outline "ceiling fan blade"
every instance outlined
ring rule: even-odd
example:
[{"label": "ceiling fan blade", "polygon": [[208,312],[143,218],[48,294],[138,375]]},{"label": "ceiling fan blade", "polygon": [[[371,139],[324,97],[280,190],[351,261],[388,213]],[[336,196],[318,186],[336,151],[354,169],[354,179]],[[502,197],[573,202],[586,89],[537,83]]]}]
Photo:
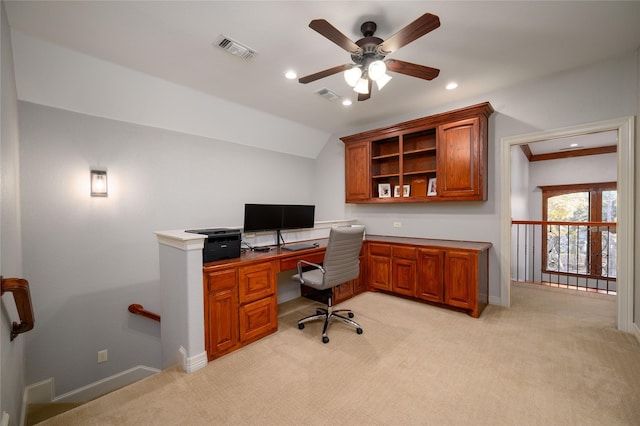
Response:
[{"label": "ceiling fan blade", "polygon": [[309,75],[299,78],[299,83],[306,84],[332,75],[348,69],[353,65],[350,64],[344,64]]},{"label": "ceiling fan blade", "polygon": [[426,13],[391,36],[379,45],[379,49],[386,54],[393,52],[422,36],[434,30],[440,26],[440,21],[438,16],[428,13]]},{"label": "ceiling fan blade", "polygon": [[372,81],[370,78],[368,81],[368,92],[369,93],[365,94],[358,93],[358,101],[363,101],[367,100],[371,97],[372,87]]},{"label": "ceiling fan blade", "polygon": [[309,27],[311,28],[343,49],[351,53],[356,53],[360,51],[360,47],[356,44],[327,21],[323,19],[317,19],[310,22]]},{"label": "ceiling fan blade", "polygon": [[427,80],[431,80],[438,77],[440,70],[436,68],[429,67],[398,60],[393,59],[385,61],[388,70],[391,71]]}]

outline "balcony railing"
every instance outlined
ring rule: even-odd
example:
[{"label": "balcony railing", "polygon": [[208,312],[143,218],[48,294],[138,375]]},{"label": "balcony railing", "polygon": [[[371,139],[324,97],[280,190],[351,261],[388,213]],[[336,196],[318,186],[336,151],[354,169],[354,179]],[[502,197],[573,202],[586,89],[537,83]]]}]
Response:
[{"label": "balcony railing", "polygon": [[611,294],[616,294],[616,281],[617,245],[616,222],[574,222],[512,221],[512,267],[511,276],[514,281],[541,283],[558,287]]}]

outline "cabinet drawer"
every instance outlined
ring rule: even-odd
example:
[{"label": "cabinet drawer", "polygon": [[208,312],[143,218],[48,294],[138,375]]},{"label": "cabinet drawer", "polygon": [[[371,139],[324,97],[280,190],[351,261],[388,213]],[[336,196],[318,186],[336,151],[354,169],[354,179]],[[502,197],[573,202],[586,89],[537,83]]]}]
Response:
[{"label": "cabinet drawer", "polygon": [[389,244],[385,244],[369,243],[369,251],[370,255],[379,256],[391,256],[391,247]]},{"label": "cabinet drawer", "polygon": [[416,260],[416,249],[411,247],[396,246],[392,246],[391,250],[392,252],[392,257],[412,260]]},{"label": "cabinet drawer", "polygon": [[210,293],[218,291],[224,289],[232,288],[236,287],[237,279],[237,271],[234,267],[234,269],[230,269],[206,273],[207,291]]},{"label": "cabinet drawer", "polygon": [[264,299],[249,303],[240,307],[239,318],[240,316],[240,338],[241,342],[246,343],[250,341],[258,339],[277,330],[277,297],[274,295]]},{"label": "cabinet drawer", "polygon": [[275,294],[277,279],[276,269],[272,262],[267,262],[239,268],[239,299],[241,304],[251,302]]}]

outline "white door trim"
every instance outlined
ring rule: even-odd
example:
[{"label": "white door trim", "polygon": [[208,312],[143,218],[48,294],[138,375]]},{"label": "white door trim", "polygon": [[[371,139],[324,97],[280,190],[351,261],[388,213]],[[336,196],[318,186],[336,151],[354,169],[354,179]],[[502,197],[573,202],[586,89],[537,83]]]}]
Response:
[{"label": "white door trim", "polygon": [[634,116],[620,118],[590,123],[569,127],[501,138],[501,216],[500,225],[502,254],[500,254],[501,282],[501,306],[510,307],[511,256],[511,147],[519,145],[572,136],[579,136],[603,131],[618,130],[617,159],[618,221],[617,260],[617,277],[618,329],[625,332],[631,332],[633,323],[634,277],[634,221],[635,217],[634,166],[635,155],[634,150]]}]

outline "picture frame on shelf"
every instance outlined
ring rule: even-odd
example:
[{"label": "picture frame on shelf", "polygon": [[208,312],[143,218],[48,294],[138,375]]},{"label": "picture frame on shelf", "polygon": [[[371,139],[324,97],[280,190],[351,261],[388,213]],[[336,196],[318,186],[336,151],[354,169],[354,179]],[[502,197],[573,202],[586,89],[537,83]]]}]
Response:
[{"label": "picture frame on shelf", "polygon": [[394,195],[392,196],[396,197],[400,197],[400,187],[399,185],[395,185],[394,188]]},{"label": "picture frame on shelf", "polygon": [[403,197],[409,197],[410,195],[411,189],[410,185],[406,184],[407,185],[403,185]]},{"label": "picture frame on shelf", "polygon": [[430,178],[428,182],[427,191],[427,195],[430,196],[435,196],[437,195],[437,191],[436,178]]},{"label": "picture frame on shelf", "polygon": [[379,198],[390,198],[391,196],[391,187],[389,183],[380,183],[382,184],[378,184],[378,192]]}]

